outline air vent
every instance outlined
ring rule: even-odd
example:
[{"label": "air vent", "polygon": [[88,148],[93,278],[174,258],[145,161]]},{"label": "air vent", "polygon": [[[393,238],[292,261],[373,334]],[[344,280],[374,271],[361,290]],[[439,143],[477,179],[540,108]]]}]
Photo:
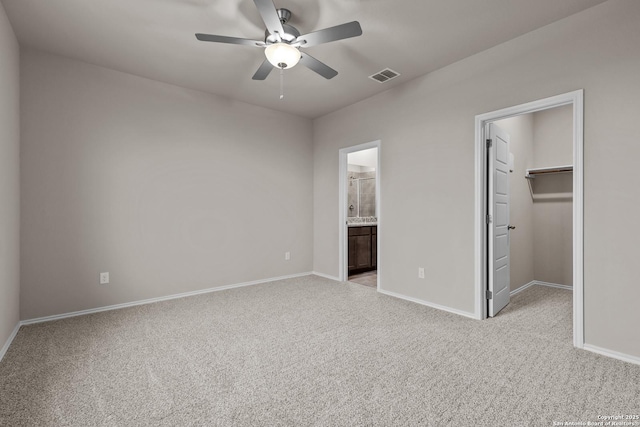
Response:
[{"label": "air vent", "polygon": [[383,83],[395,78],[399,76],[400,75],[399,73],[388,68],[385,69],[377,73],[370,76],[368,77],[380,83]]}]

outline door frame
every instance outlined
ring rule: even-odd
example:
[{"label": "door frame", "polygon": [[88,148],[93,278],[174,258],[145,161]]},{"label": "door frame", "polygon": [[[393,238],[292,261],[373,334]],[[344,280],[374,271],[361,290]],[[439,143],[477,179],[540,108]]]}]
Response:
[{"label": "door frame", "polygon": [[361,144],[345,148],[339,150],[339,221],[338,225],[339,233],[339,280],[343,281],[347,281],[348,277],[348,243],[347,220],[348,192],[346,191],[348,182],[348,154],[351,153],[373,148],[377,148],[376,185],[377,244],[377,259],[376,263],[377,275],[377,291],[381,290],[380,258],[381,260],[380,239],[381,211],[380,195],[381,179],[381,141],[378,140]]},{"label": "door frame", "polygon": [[584,161],[583,157],[584,141],[583,123],[584,119],[584,92],[582,89],[475,116],[475,243],[474,247],[475,269],[475,294],[474,317],[481,320],[487,318],[487,306],[485,296],[487,285],[487,232],[486,228],[487,200],[486,182],[487,178],[485,131],[486,123],[566,105],[573,105],[573,299],[573,345],[578,348],[584,347],[584,215]]}]

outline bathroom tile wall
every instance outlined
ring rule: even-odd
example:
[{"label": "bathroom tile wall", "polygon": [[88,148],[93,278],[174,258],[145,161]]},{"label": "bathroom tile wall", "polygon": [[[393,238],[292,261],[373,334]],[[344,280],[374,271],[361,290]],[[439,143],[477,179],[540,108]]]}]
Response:
[{"label": "bathroom tile wall", "polygon": [[376,204],[375,198],[376,190],[375,171],[371,172],[366,172],[360,173],[360,217],[367,217],[376,216],[375,208]]},{"label": "bathroom tile wall", "polygon": [[376,192],[375,179],[376,174],[375,171],[367,172],[350,172],[348,174],[348,217],[353,217],[358,216],[358,201],[357,197],[358,193],[358,180],[360,180],[360,217],[370,217],[375,216],[375,196]]},{"label": "bathroom tile wall", "polygon": [[357,186],[357,180],[359,173],[349,171],[348,174],[348,213],[348,217],[356,217],[358,213]]}]

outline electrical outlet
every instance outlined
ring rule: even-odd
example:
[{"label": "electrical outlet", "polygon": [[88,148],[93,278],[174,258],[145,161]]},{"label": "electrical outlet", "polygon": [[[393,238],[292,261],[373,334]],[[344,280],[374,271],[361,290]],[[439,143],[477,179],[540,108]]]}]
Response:
[{"label": "electrical outlet", "polygon": [[421,266],[418,270],[418,278],[423,279],[425,278],[425,269],[422,267]]},{"label": "electrical outlet", "polygon": [[290,252],[285,252],[285,260],[289,260],[291,259],[291,255]]},{"label": "electrical outlet", "polygon": [[108,284],[110,280],[109,277],[109,272],[102,272],[99,277],[100,281],[100,284]]}]

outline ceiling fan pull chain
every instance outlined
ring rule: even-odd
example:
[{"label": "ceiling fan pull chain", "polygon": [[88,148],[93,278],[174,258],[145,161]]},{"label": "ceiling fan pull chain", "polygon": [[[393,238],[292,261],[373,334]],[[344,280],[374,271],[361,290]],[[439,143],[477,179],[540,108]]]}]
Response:
[{"label": "ceiling fan pull chain", "polygon": [[280,69],[280,98],[281,100],[284,98],[283,81],[283,72],[284,68],[282,66]]}]

